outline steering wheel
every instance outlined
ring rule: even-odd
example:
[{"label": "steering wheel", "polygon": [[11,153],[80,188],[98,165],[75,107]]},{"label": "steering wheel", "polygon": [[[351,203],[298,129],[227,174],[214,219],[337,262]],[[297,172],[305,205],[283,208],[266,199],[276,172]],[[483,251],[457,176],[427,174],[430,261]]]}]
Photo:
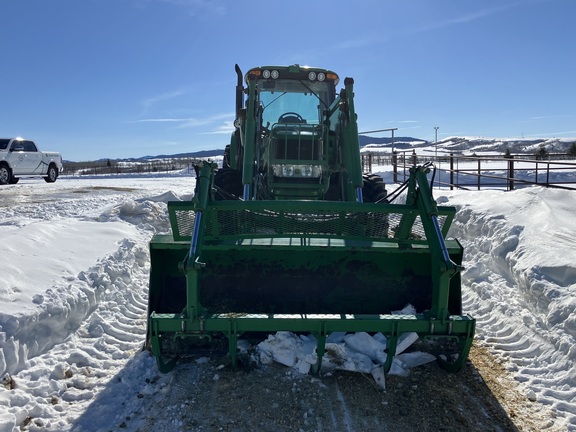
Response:
[{"label": "steering wheel", "polygon": [[279,117],[278,122],[279,123],[306,123],[306,120],[299,114],[295,112],[286,112]]}]

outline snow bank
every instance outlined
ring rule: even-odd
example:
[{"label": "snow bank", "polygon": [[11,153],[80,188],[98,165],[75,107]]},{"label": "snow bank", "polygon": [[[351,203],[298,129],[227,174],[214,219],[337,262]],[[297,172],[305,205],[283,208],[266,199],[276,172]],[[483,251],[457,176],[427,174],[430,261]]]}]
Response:
[{"label": "snow bank", "polygon": [[[0,282],[0,372],[4,384],[0,389],[0,431],[20,430],[20,425],[26,424],[28,430],[70,430],[70,419],[77,417],[109,385],[110,377],[124,367],[142,347],[145,336],[149,258],[147,244],[152,232],[166,232],[169,228],[165,202],[180,198],[173,192],[140,198],[137,190],[123,189],[132,192],[129,198],[89,193],[82,207],[75,199],[80,189],[76,188],[72,194],[59,201],[19,206],[19,210],[27,217],[19,217],[17,212],[4,212],[0,225],[0,238],[7,252]],[[145,370],[133,369],[137,382],[148,373],[157,373],[152,357],[142,356],[135,363],[147,362]],[[116,398],[125,398],[118,384]],[[25,184],[18,189],[29,193]],[[104,192],[116,189],[102,186]],[[92,189],[81,182],[81,188]],[[85,425],[77,430],[88,430]],[[109,393],[106,400],[114,399]],[[131,385],[124,381],[124,388]]]},{"label": "snow bank", "polygon": [[463,276],[465,310],[477,318],[477,337],[494,350],[507,358],[509,370],[525,385],[527,394],[534,394],[540,402],[547,404],[566,414],[569,424],[576,425],[576,405],[567,405],[567,401],[576,401],[576,259],[574,206],[576,202],[576,192],[535,187],[508,192],[495,191],[465,192],[451,192],[437,199],[459,207],[450,235],[462,240],[465,252],[465,269]]},{"label": "snow bank", "polygon": [[7,253],[17,258],[3,267],[3,276],[0,282],[0,299],[3,305],[0,315],[0,374],[17,372],[25,367],[29,358],[37,356],[61,342],[71,333],[75,331],[98,304],[110,285],[120,278],[129,279],[125,270],[111,264],[121,263],[120,256],[124,250],[134,247],[135,242],[128,239],[138,237],[136,228],[120,223],[102,223],[68,220],[51,222],[36,222],[8,232],[2,239]]}]

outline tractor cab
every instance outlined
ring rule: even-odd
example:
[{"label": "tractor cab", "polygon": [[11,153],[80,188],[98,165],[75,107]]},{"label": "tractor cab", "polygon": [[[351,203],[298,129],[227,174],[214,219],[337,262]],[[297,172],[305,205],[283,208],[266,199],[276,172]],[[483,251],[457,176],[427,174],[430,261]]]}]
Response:
[{"label": "tractor cab", "polygon": [[250,70],[244,78],[247,84],[251,76],[255,76],[256,117],[262,132],[260,169],[265,180],[263,191],[267,199],[323,199],[329,186],[330,170],[328,163],[326,143],[329,135],[329,125],[326,114],[336,98],[336,86],[339,80],[335,73],[322,69],[294,66],[287,67],[263,67]]}]

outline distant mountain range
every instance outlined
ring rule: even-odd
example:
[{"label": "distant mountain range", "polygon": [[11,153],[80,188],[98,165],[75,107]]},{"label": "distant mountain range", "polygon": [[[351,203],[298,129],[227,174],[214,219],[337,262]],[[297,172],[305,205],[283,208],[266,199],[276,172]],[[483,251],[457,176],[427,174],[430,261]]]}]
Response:
[{"label": "distant mountain range", "polygon": [[[364,135],[359,135],[359,145],[365,151],[389,151],[393,148],[399,150],[414,149],[434,146],[446,153],[449,152],[469,154],[476,152],[504,153],[508,150],[513,153],[534,153],[543,145],[547,151],[554,153],[565,153],[576,142],[576,138],[537,138],[533,139],[515,138],[452,137],[441,139],[437,143],[413,137],[394,137],[393,141],[391,137],[372,137]],[[115,161],[130,162],[143,162],[158,159],[204,158],[223,156],[223,145],[221,149],[207,150],[186,153],[150,155],[136,158],[110,159]],[[101,159],[98,161],[106,161],[109,159]]]},{"label": "distant mountain range", "polygon": [[[168,154],[150,155],[134,158],[110,159],[110,160],[126,162],[140,162],[149,160],[160,159],[196,158],[208,158],[210,157],[223,156],[224,145],[221,149],[207,150],[173,154]],[[377,138],[361,135],[359,135],[359,140],[360,148],[370,144],[376,144],[384,146],[390,144],[392,142],[390,137],[384,138]],[[395,144],[406,145],[408,143],[425,143],[427,142],[417,138],[407,137],[395,137],[394,142],[396,147],[401,148]],[[109,160],[105,158],[98,161],[105,161]]]},{"label": "distant mountain range", "polygon": [[374,145],[387,146],[394,145],[395,148],[399,148],[404,146],[408,146],[412,147],[415,145],[431,145],[428,141],[417,138],[411,137],[394,137],[394,140],[390,137],[372,137],[364,135],[359,135],[359,141],[360,147],[364,147],[368,145]]},{"label": "distant mountain range", "polygon": [[165,159],[174,158],[172,159],[181,158],[205,158],[217,156],[222,156],[224,151],[223,149],[205,150],[192,152],[173,154],[164,154],[152,156],[145,156],[138,158],[122,159],[122,161],[144,161],[154,159]]},{"label": "distant mountain range", "polygon": [[362,150],[376,152],[381,151],[388,152],[392,149],[401,150],[433,148],[444,153],[467,154],[480,153],[503,154],[509,151],[513,154],[534,154],[539,151],[540,147],[544,147],[549,153],[567,153],[570,148],[576,144],[576,138],[535,138],[531,139],[521,138],[495,138],[473,137],[450,137],[434,142],[408,137],[395,137],[393,144],[390,138],[383,138],[361,137],[360,143]]}]

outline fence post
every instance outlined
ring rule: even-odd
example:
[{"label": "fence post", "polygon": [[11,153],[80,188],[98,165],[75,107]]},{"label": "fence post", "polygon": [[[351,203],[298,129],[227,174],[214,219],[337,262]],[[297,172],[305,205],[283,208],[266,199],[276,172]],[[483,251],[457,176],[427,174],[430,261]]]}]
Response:
[{"label": "fence post", "polygon": [[397,154],[397,152],[393,150],[392,155],[393,175],[393,179],[394,183],[397,183],[398,181],[397,175],[398,173]]},{"label": "fence post", "polygon": [[480,190],[481,190],[481,161],[480,157],[477,157],[478,167],[478,176],[477,189]]},{"label": "fence post", "polygon": [[511,155],[508,161],[508,190],[513,190],[514,188],[514,157],[515,156]]},{"label": "fence post", "polygon": [[449,179],[450,183],[450,190],[453,190],[454,188],[454,160],[453,153],[450,153],[450,175]]}]

